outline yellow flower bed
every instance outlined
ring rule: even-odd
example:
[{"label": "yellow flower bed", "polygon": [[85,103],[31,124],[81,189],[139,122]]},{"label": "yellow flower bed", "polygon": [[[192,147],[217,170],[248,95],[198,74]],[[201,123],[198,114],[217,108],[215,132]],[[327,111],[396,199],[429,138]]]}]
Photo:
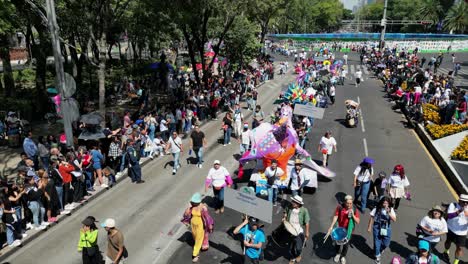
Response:
[{"label": "yellow flower bed", "polygon": [[465,130],[468,130],[468,125],[460,125],[456,124],[444,125],[431,124],[426,126],[427,131],[433,139],[438,139],[451,135],[461,132]]},{"label": "yellow flower bed", "polygon": [[468,161],[468,136],[466,136],[458,147],[452,152],[451,157],[452,159],[457,160]]},{"label": "yellow flower bed", "polygon": [[439,113],[439,107],[432,104],[424,104],[422,105],[423,111],[423,119],[426,121],[431,121],[431,122],[436,124],[440,124],[441,120]]}]

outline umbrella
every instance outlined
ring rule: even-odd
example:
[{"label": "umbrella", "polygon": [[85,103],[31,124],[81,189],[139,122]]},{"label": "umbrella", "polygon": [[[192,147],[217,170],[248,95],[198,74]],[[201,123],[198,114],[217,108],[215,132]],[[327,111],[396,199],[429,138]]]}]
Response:
[{"label": "umbrella", "polygon": [[87,140],[98,140],[102,138],[106,138],[105,134],[102,131],[92,132],[85,129],[79,136],[78,139]]},{"label": "umbrella", "polygon": [[380,68],[386,68],[386,65],[384,64],[378,64],[377,67]]},{"label": "umbrella", "polygon": [[103,121],[103,117],[97,112],[93,112],[88,114],[82,115],[80,121],[86,124],[93,125],[97,125],[101,123]]},{"label": "umbrella", "polygon": [[346,100],[345,103],[345,105],[350,105],[356,108],[359,107],[359,103],[356,102],[352,100]]}]

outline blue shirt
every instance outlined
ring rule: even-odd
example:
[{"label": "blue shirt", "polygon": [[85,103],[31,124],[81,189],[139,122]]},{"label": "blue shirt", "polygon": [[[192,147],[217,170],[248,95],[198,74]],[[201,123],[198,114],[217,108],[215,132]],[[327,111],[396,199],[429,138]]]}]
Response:
[{"label": "blue shirt", "polygon": [[103,161],[103,155],[97,150],[92,150],[90,154],[91,154],[92,158],[92,159],[94,166],[100,166],[101,164],[102,159]]},{"label": "blue shirt", "polygon": [[[240,231],[240,233],[244,236],[244,240],[250,241],[251,244],[265,243],[265,236],[262,230],[258,229],[256,231],[252,231],[247,223]],[[262,249],[260,247],[259,249],[251,247],[247,247],[245,252],[248,257],[252,259],[257,259],[261,256],[260,255]]]},{"label": "blue shirt", "polygon": [[24,139],[23,146],[24,151],[27,155],[30,159],[31,158],[37,155],[37,151],[38,151],[37,147],[33,140],[27,137],[27,138]]}]

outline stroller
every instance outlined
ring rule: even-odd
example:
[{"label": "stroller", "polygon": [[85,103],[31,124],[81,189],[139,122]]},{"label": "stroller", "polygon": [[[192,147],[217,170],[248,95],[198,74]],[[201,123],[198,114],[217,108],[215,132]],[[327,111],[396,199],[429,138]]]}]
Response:
[{"label": "stroller", "polygon": [[356,102],[352,100],[346,100],[345,102],[346,112],[346,116],[345,121],[346,119],[346,125],[349,127],[357,127],[358,121],[359,112],[357,110],[359,106],[360,105]]}]

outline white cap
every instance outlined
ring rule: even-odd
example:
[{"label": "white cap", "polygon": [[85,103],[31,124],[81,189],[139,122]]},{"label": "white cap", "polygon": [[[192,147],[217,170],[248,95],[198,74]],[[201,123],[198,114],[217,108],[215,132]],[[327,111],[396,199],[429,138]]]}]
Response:
[{"label": "white cap", "polygon": [[106,219],[101,225],[101,227],[103,227],[114,228],[115,226],[115,220],[110,218]]},{"label": "white cap", "polygon": [[220,161],[219,160],[215,160],[213,164],[220,164]]}]

